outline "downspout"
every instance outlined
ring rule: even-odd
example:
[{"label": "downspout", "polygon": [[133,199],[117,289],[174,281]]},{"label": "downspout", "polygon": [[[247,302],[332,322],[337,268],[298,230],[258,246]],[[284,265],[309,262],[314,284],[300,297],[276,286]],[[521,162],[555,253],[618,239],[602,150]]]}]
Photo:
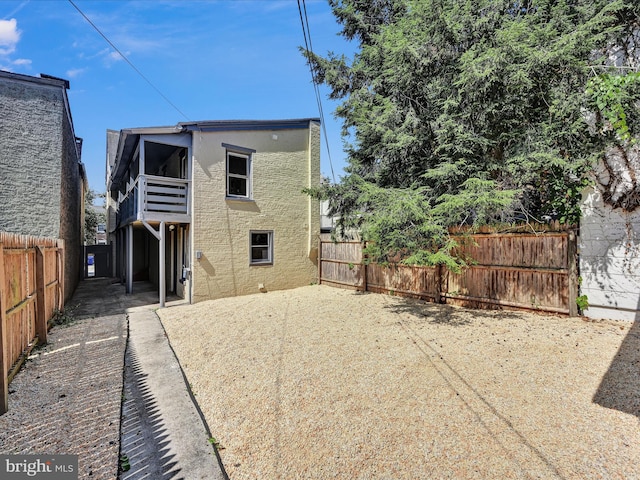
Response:
[{"label": "downspout", "polygon": [[[308,171],[307,188],[312,188],[312,183],[313,147],[313,122],[309,120],[308,129],[308,146],[307,165]],[[307,218],[308,240],[308,249],[307,256],[311,259],[313,248],[312,222],[313,214],[313,200],[311,196],[307,194]]]},{"label": "downspout", "polygon": [[166,280],[165,269],[166,265],[165,263],[166,247],[165,222],[161,220],[159,230],[160,241],[159,256],[159,305],[161,309],[165,306],[166,292]]},{"label": "downspout", "polygon": [[189,304],[193,304],[193,295],[195,275],[195,247],[194,243],[195,239],[194,229],[195,221],[195,209],[194,205],[195,195],[195,186],[196,184],[194,176],[195,166],[195,156],[194,152],[195,148],[194,141],[194,133],[191,131],[191,145],[188,150],[189,156],[189,160],[187,168],[190,186],[188,212],[190,216],[190,222],[187,227],[188,229],[187,236],[188,240],[187,253],[189,273],[187,295],[188,293]]}]

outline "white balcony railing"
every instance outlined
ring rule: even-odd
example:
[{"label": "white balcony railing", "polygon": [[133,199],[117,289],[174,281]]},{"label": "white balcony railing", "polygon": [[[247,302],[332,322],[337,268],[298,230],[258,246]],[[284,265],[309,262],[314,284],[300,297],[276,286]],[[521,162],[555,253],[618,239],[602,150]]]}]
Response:
[{"label": "white balcony railing", "polygon": [[190,219],[190,197],[189,193],[190,181],[175,178],[146,175],[139,175],[133,183],[128,186],[127,193],[120,201],[119,211],[120,215],[119,223],[122,225],[134,220],[160,221],[164,220],[189,223]]}]

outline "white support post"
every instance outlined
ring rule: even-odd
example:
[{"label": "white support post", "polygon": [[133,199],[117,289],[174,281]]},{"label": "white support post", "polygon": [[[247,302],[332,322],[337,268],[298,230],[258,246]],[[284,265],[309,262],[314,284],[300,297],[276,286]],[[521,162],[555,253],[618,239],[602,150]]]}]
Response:
[{"label": "white support post", "polygon": [[119,245],[120,272],[121,284],[126,286],[127,270],[127,234],[127,228],[120,228],[120,239],[121,241]]},{"label": "white support post", "polygon": [[187,201],[187,214],[192,216],[193,194],[193,165],[195,161],[195,156],[191,155],[192,147],[189,147],[188,151],[187,176],[187,193],[186,197]]},{"label": "white support post", "polygon": [[146,167],[145,162],[146,164],[145,151],[145,142],[144,138],[140,138],[138,147],[139,149],[139,167],[138,176],[143,175],[146,173]]},{"label": "white support post", "polygon": [[190,270],[188,286],[189,304],[193,304],[193,289],[195,274],[194,272],[195,268],[195,253],[194,234],[194,230],[191,226],[191,224],[186,224],[187,234],[187,246],[185,247],[187,251],[186,257],[188,262],[187,266]]},{"label": "white support post", "polygon": [[147,189],[146,182],[146,178],[144,175],[140,175],[137,180],[138,195],[137,196],[137,208],[136,215],[137,219],[144,219],[144,214],[146,210],[146,193]]},{"label": "white support post", "polygon": [[142,222],[149,232],[153,234],[155,238],[159,241],[159,277],[158,281],[159,287],[159,303],[161,308],[165,306],[166,289],[165,266],[166,239],[165,230],[165,222],[161,220],[159,227],[159,231],[157,231],[149,224],[143,220]]},{"label": "white support post", "polygon": [[120,228],[116,231],[117,237],[117,241],[116,245],[117,253],[117,262],[118,260],[117,271],[121,285],[125,283],[126,274],[125,265],[126,261],[125,236],[125,228]]},{"label": "white support post", "polygon": [[127,259],[126,274],[126,293],[130,294],[133,293],[133,231],[133,225],[131,224],[127,225],[126,237],[126,255]]},{"label": "white support post", "polygon": [[170,226],[170,231],[169,229],[170,237],[169,241],[170,257],[170,261],[169,265],[170,271],[169,279],[170,279],[169,286],[170,292],[176,292],[176,286],[175,284],[176,280],[175,256],[176,246],[175,248],[176,240],[176,235],[177,231],[174,226]]},{"label": "white support post", "polygon": [[126,288],[126,284],[128,276],[127,272],[128,266],[128,258],[127,254],[128,248],[127,249],[128,235],[128,230],[126,227],[122,229],[122,239],[121,250],[122,258],[121,262],[123,283]]},{"label": "white support post", "polygon": [[165,260],[166,244],[165,225],[165,222],[161,220],[159,230],[159,243],[160,241],[159,248],[159,305],[162,309],[165,305],[166,289]]}]

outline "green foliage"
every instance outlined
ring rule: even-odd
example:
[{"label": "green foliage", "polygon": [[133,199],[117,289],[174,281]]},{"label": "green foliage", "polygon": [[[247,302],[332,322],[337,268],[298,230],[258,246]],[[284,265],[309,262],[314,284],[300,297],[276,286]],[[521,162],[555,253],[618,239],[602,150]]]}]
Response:
[{"label": "green foliage", "polygon": [[208,442],[212,445],[213,445],[216,450],[221,450],[225,448],[215,437],[210,437],[208,440]]},{"label": "green foliage", "polygon": [[433,216],[427,188],[382,188],[353,174],[338,185],[325,185],[319,189],[305,191],[318,198],[330,200],[330,216],[349,209],[350,215],[342,215],[338,218],[337,227],[339,234],[344,236],[356,230],[367,244],[363,252],[369,262],[375,262],[383,264],[398,262],[415,265],[433,265],[444,264],[457,271],[463,264],[451,256],[450,252],[457,245],[450,238],[446,226],[436,220]]},{"label": "green foliage", "polygon": [[576,298],[576,303],[580,311],[581,312],[582,312],[587,309],[588,309],[589,305],[588,302],[588,298],[585,294],[580,296]]},{"label": "green foliage", "polygon": [[485,180],[477,178],[471,178],[464,181],[460,186],[458,193],[454,194],[445,193],[438,197],[437,204],[433,209],[433,213],[439,217],[439,221],[445,225],[468,224],[480,225],[489,223],[496,217],[497,213],[510,207],[517,192],[516,190],[500,190],[495,180]]},{"label": "green foliage", "polygon": [[124,454],[123,453],[120,457],[120,468],[121,472],[126,472],[130,470],[131,466],[130,461],[128,455]]},{"label": "green foliage", "polygon": [[97,228],[100,223],[106,223],[106,215],[103,213],[99,213],[93,208],[93,204],[96,199],[104,196],[97,193],[93,190],[89,189],[85,195],[85,206],[84,241],[86,245],[93,245],[96,241],[96,234]]},{"label": "green foliage", "polygon": [[[455,0],[445,3],[435,0],[330,0],[335,16],[343,27],[343,36],[359,45],[353,58],[330,53],[325,57],[303,51],[319,79],[331,88],[331,98],[343,100],[335,114],[343,123],[349,166],[340,184],[321,188],[314,193],[329,200],[331,212],[340,216],[340,226],[347,230],[358,229],[371,243],[369,253],[380,260],[398,259],[423,264],[462,265],[450,245],[446,227],[453,225],[477,225],[539,219],[548,217],[574,223],[579,217],[580,190],[587,182],[595,162],[610,140],[589,127],[585,114],[596,95],[585,95],[589,83],[594,91],[593,65],[605,65],[605,47],[616,41],[616,35],[639,19],[631,3],[620,0],[531,1],[523,3],[504,0]],[[625,91],[607,104],[616,116],[613,123],[624,133],[623,119],[631,132],[628,104],[635,98],[630,79]],[[614,108],[616,100],[623,105],[625,117]]]},{"label": "green foliage", "polygon": [[579,203],[582,197],[582,193],[585,187],[592,183],[587,174],[579,175],[576,172],[564,169],[560,166],[553,166],[546,171],[542,177],[543,182],[540,187],[540,191],[546,203],[541,206],[541,210],[546,213],[560,212],[558,216],[559,222],[565,224],[578,225],[581,213]]},{"label": "green foliage", "polygon": [[598,125],[601,131],[608,127],[612,128],[619,139],[623,142],[628,142],[632,144],[636,142],[635,136],[640,133],[637,128],[640,123],[638,101],[640,97],[640,72],[625,72],[621,74],[613,74],[605,73],[594,76],[588,82],[586,91],[592,107],[601,114],[601,120]]},{"label": "green foliage", "polygon": [[76,306],[68,306],[63,310],[55,309],[49,322],[53,326],[62,326],[66,327],[72,325],[77,320],[74,314],[74,310],[78,307]]}]

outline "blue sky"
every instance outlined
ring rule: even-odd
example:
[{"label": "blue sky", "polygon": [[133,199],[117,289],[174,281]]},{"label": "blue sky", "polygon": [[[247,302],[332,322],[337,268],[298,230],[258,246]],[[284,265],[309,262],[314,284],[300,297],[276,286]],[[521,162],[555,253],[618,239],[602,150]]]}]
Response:
[{"label": "blue sky", "polygon": [[[320,117],[308,67],[298,50],[304,39],[296,0],[122,1],[73,0],[76,4],[118,49],[182,112],[183,116],[121,58],[67,0],[0,0],[0,69],[35,76],[44,73],[70,80],[69,96],[76,135],[83,138],[83,158],[91,188],[102,192],[105,187],[105,138],[107,129],[169,125],[188,120],[274,119]],[[355,47],[338,34],[340,27],[325,0],[305,0],[313,50],[323,56],[329,51],[351,55]],[[326,131],[335,177],[339,180],[345,161],[339,123],[332,115],[338,103],[327,100],[328,88],[321,86]],[[321,173],[331,178],[331,167],[323,133],[321,159]]]}]

